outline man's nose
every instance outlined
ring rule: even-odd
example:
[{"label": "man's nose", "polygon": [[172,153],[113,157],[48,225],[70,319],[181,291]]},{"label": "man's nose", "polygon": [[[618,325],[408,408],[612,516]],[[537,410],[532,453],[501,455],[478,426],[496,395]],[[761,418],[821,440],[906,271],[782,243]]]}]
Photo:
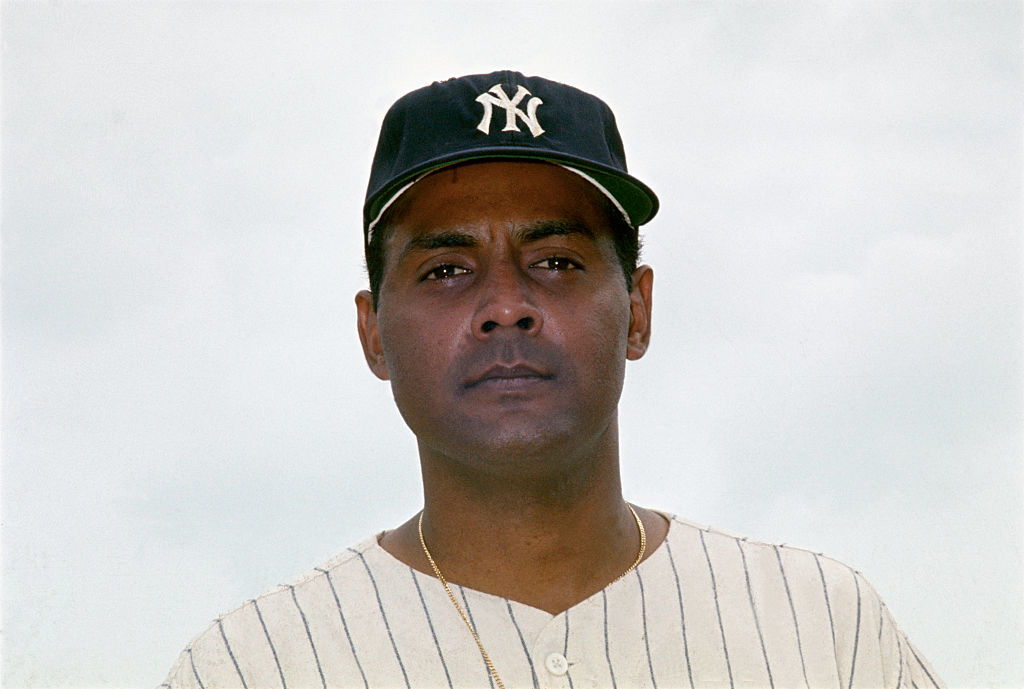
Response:
[{"label": "man's nose", "polygon": [[535,335],[540,331],[543,324],[543,316],[534,299],[534,295],[527,276],[517,266],[504,264],[491,266],[484,277],[480,299],[472,324],[474,336],[480,339],[486,339],[501,328],[513,328],[526,334]]}]

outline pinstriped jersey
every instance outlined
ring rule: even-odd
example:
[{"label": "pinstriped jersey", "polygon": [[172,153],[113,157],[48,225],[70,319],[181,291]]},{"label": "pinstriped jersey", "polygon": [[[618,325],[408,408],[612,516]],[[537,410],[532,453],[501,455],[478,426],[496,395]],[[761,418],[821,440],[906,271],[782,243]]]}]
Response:
[{"label": "pinstriped jersey", "polygon": [[[839,562],[807,550],[751,541],[673,518],[665,542],[633,572],[557,616],[512,600],[452,585],[506,687],[577,689],[596,687],[731,688],[937,688],[943,686],[933,670],[899,630],[874,590],[859,573]],[[474,640],[437,579],[414,570],[381,549],[375,536],[348,550],[317,569],[220,617],[184,650],[163,686],[201,688],[432,687],[495,687]]]}]

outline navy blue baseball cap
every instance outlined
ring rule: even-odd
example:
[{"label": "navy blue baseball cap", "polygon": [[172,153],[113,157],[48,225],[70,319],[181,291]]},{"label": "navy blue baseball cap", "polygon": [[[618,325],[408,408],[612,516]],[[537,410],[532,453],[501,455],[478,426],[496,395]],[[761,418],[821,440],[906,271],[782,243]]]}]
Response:
[{"label": "navy blue baseball cap", "polygon": [[650,220],[658,210],[658,199],[652,190],[627,172],[624,150],[612,110],[598,98],[568,85],[512,71],[500,71],[487,74],[465,76],[435,83],[405,95],[390,108],[384,119],[373,162],[364,208],[364,233],[367,244],[381,215],[398,196],[425,175],[436,170],[472,160],[493,159],[519,159],[547,161],[565,166],[597,186],[615,205],[634,229]]}]

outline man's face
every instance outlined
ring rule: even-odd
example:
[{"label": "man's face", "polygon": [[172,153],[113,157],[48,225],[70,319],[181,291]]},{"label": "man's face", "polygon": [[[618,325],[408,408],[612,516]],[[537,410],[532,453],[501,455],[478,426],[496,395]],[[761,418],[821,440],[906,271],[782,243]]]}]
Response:
[{"label": "man's face", "polygon": [[485,162],[444,169],[418,182],[400,198],[393,209],[377,312],[368,293],[359,294],[360,333],[371,369],[382,379],[389,379],[398,408],[424,449],[483,470],[550,471],[550,457],[584,457],[600,442],[616,439],[616,411],[623,381],[625,360],[642,356],[649,336],[651,269],[638,268],[632,292],[627,292],[600,193],[578,175],[546,162]]}]

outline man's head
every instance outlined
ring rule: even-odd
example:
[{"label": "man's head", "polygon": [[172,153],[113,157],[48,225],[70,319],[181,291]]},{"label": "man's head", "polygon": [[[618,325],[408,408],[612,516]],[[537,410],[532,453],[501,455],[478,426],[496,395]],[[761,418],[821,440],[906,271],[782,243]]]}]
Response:
[{"label": "man's head", "polygon": [[[641,357],[650,334],[651,269],[636,265],[636,218],[648,218],[657,206],[652,194],[610,159],[571,166],[564,161],[571,154],[533,142],[553,130],[565,141],[585,141],[601,127],[600,139],[615,138],[604,150],[622,149],[610,115],[576,124],[582,131],[561,131],[556,118],[544,118],[546,102],[528,102],[514,81],[504,86],[518,94],[500,123],[523,125],[520,131],[501,134],[500,155],[479,140],[469,157],[447,153],[443,162],[408,175],[396,174],[394,183],[382,182],[381,161],[407,144],[382,133],[365,218],[374,293],[358,294],[359,329],[367,361],[376,375],[390,381],[399,410],[425,450],[479,466],[492,461],[495,468],[514,463],[517,472],[552,471],[551,457],[581,457],[598,442],[614,442],[616,411],[627,360]],[[476,116],[464,123],[485,138],[486,113],[497,109],[496,103],[476,98]],[[420,122],[431,116],[405,106],[400,119]],[[507,140],[515,134],[528,138],[523,156]],[[570,88],[555,84],[549,99]],[[508,73],[480,77],[485,85]]]},{"label": "man's head", "polygon": [[605,211],[616,230],[613,236],[627,286],[639,253],[638,226],[650,220],[657,211],[658,199],[648,187],[628,174],[623,147],[611,109],[600,99],[572,87],[538,77],[528,77],[516,72],[503,71],[450,79],[411,92],[396,102],[385,116],[371,172],[364,211],[364,236],[371,293],[377,301],[384,268],[383,252],[391,222],[390,206],[414,183],[432,171],[470,161],[489,159],[542,160],[570,167],[600,190],[605,199]]}]

